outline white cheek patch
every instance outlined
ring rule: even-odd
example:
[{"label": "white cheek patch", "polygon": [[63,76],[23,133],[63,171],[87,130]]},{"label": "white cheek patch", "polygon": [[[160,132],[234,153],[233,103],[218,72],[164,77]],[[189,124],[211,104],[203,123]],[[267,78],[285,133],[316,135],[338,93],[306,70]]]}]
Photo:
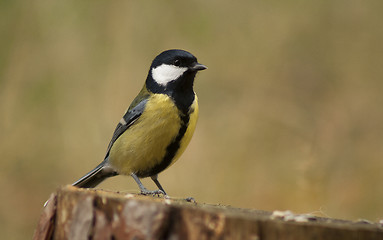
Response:
[{"label": "white cheek patch", "polygon": [[187,71],[187,67],[179,67],[172,65],[163,64],[155,68],[153,68],[151,74],[152,74],[152,78],[160,85],[165,86],[170,82],[175,80],[181,76],[182,76],[185,71]]}]

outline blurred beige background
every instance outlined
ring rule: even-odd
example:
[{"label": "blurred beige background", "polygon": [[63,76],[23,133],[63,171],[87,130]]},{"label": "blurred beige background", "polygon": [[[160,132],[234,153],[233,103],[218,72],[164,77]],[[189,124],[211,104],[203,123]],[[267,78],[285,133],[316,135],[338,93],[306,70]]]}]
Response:
[{"label": "blurred beige background", "polygon": [[[353,220],[364,218],[375,221],[383,218],[383,78],[383,1],[377,1],[221,1],[68,1],[0,1],[0,147],[1,157],[0,180],[1,193],[0,216],[0,230],[3,239],[27,239],[31,237],[43,204],[51,192],[62,185],[70,184],[97,165],[102,159],[113,131],[119,119],[144,82],[151,60],[161,51],[172,48],[182,48],[195,54],[209,69],[199,74],[195,86],[200,102],[200,117],[196,132],[188,149],[178,162],[160,175],[161,182],[170,195],[176,197],[192,197],[201,202],[267,210],[285,210]],[[124,191],[138,192],[138,188],[132,178],[119,176],[102,183],[99,188]],[[156,187],[148,179],[145,183],[150,189]]]}]

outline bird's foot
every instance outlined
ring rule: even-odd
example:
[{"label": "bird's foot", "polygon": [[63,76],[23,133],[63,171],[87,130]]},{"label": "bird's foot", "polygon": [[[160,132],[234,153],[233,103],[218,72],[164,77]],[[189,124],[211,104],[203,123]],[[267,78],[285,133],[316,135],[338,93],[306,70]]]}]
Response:
[{"label": "bird's foot", "polygon": [[151,191],[146,189],[141,189],[141,194],[144,195],[154,195],[152,196],[158,195],[158,196],[160,195],[167,196],[166,193],[165,193],[161,190],[159,189]]}]

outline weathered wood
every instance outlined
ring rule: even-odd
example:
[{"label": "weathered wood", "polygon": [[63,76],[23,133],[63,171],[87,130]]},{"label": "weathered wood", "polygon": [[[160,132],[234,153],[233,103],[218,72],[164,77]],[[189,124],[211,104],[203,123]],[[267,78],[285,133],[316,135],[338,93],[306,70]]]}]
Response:
[{"label": "weathered wood", "polygon": [[170,239],[174,240],[181,239],[199,240],[208,239],[226,239],[279,240],[324,239],[351,240],[355,239],[362,240],[383,239],[383,226],[376,223],[360,223],[301,215],[295,215],[285,212],[273,213],[262,211],[192,203],[186,201],[131,194],[126,195],[99,190],[91,190],[79,189],[71,186],[67,186],[60,189],[51,196],[44,209],[34,235],[34,239],[149,239]]}]

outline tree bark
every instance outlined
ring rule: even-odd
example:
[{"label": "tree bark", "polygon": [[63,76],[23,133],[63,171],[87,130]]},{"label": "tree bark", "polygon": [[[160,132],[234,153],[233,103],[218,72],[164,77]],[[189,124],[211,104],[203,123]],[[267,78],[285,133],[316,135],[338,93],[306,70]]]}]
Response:
[{"label": "tree bark", "polygon": [[198,240],[211,239],[219,239],[284,240],[329,239],[346,240],[383,239],[383,226],[377,223],[355,222],[316,217],[305,215],[295,215],[289,212],[270,212],[194,203],[183,200],[170,199],[132,194],[127,195],[99,190],[80,189],[70,186],[66,186],[51,195],[44,208],[33,238],[34,239],[133,239],[137,240],[144,239]]}]

